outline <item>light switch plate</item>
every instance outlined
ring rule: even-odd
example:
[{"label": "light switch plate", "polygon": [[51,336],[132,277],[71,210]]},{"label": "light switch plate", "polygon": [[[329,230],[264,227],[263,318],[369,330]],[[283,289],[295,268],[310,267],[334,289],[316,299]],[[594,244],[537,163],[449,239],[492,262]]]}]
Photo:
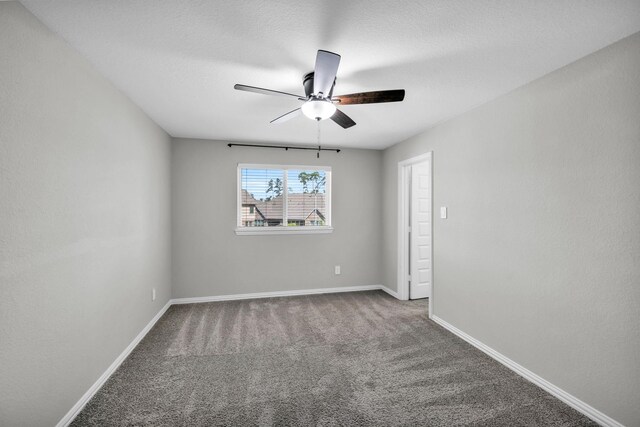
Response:
[{"label": "light switch plate", "polygon": [[440,209],[440,218],[443,219],[447,219],[447,208],[446,206],[442,206]]}]

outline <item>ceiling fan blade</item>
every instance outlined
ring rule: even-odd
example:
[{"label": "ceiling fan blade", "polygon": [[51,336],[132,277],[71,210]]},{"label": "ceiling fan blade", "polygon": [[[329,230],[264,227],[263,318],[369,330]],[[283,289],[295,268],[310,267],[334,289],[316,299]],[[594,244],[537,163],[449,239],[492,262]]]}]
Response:
[{"label": "ceiling fan blade", "polygon": [[316,60],[314,74],[314,93],[318,96],[321,92],[325,97],[329,96],[331,90],[335,79],[340,61],[340,55],[328,51],[318,50]]},{"label": "ceiling fan blade", "polygon": [[398,90],[393,90],[377,91],[349,94],[345,95],[333,96],[331,101],[338,101],[339,105],[362,104],[377,103],[396,102],[403,101],[405,95],[405,91],[403,88]]},{"label": "ceiling fan blade", "polygon": [[349,128],[357,124],[348,116],[341,111],[337,109],[336,109],[335,113],[331,116],[331,120],[332,120],[339,125],[345,129]]},{"label": "ceiling fan blade", "polygon": [[257,93],[266,95],[287,96],[294,97],[298,99],[304,100],[307,98],[301,96],[289,93],[278,91],[262,88],[251,86],[239,84],[235,84],[233,89],[244,91]]},{"label": "ceiling fan blade", "polygon": [[278,117],[269,122],[272,123],[282,123],[300,115],[302,109],[298,108],[297,108]]}]

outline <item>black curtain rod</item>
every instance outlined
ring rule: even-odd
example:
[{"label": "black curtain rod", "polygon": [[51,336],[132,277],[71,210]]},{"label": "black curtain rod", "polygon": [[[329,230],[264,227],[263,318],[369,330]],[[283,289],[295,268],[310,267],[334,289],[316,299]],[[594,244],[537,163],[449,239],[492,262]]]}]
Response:
[{"label": "black curtain rod", "polygon": [[249,147],[270,148],[274,148],[288,150],[290,149],[295,150],[300,150],[323,151],[334,151],[338,154],[341,150],[340,149],[326,148],[303,147],[293,146],[282,146],[268,145],[250,144],[232,143],[228,143],[228,147],[236,146]]}]

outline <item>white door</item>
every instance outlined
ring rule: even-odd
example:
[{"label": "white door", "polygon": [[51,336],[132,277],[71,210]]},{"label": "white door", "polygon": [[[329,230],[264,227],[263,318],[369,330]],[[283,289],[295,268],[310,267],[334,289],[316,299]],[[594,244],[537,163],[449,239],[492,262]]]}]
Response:
[{"label": "white door", "polygon": [[430,161],[415,164],[411,166],[410,209],[410,263],[409,267],[410,281],[410,299],[428,298],[431,294],[432,280],[432,250],[431,246],[432,220],[431,183],[431,174]]}]

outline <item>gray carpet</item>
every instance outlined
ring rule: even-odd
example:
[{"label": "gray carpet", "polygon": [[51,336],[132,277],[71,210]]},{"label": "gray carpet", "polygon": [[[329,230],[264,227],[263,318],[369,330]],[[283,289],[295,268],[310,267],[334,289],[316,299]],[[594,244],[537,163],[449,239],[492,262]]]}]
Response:
[{"label": "gray carpet", "polygon": [[74,421],[73,426],[250,426],[254,425],[367,426],[425,425],[434,426],[470,425],[505,426],[572,426],[595,425],[588,419],[429,320],[426,313],[426,300],[406,302],[399,301],[380,291],[363,292],[183,305],[172,306]]}]

